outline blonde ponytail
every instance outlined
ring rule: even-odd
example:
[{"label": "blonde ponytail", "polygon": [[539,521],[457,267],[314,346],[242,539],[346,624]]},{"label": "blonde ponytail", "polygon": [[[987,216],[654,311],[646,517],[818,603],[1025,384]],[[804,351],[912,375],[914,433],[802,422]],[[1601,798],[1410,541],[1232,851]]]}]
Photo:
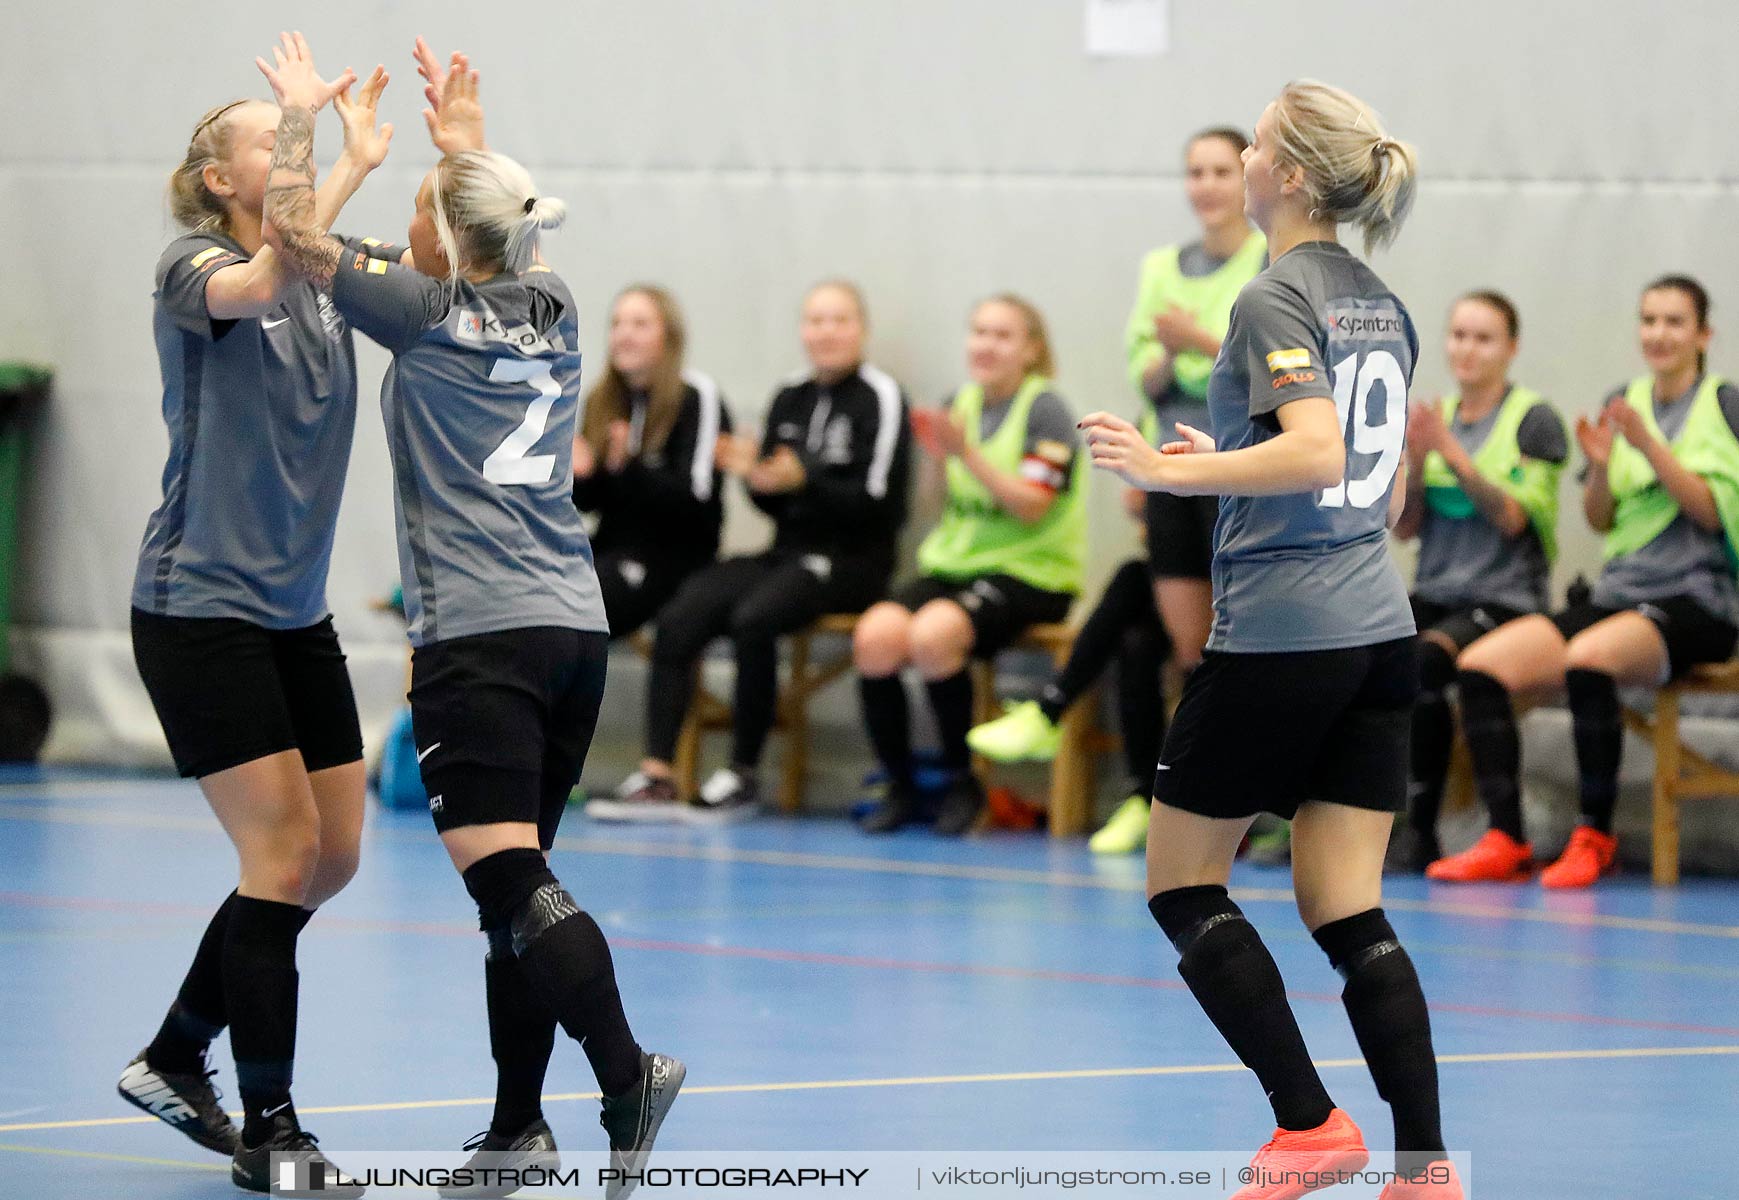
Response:
[{"label": "blonde ponytail", "polygon": [[539,196],[528,170],[506,155],[485,151],[467,151],[445,156],[436,169],[432,205],[437,234],[449,265],[449,284],[455,286],[463,270],[489,266],[518,275],[534,264],[542,230],[560,228],[566,218],[566,204],[558,198]]},{"label": "blonde ponytail", "polygon": [[1366,252],[1392,244],[1412,207],[1417,189],[1417,153],[1411,145],[1389,136],[1374,109],[1344,90],[1311,80],[1289,82],[1275,102],[1274,125],[1277,158],[1302,170],[1316,215],[1361,228]]},{"label": "blonde ponytail", "polygon": [[170,174],[167,186],[167,200],[172,219],[179,225],[191,231],[218,229],[228,232],[228,209],[223,199],[210,191],[203,180],[206,166],[225,164],[231,151],[232,125],[229,114],[249,100],[240,99],[217,106],[203,115],[195,127],[182,162]]}]

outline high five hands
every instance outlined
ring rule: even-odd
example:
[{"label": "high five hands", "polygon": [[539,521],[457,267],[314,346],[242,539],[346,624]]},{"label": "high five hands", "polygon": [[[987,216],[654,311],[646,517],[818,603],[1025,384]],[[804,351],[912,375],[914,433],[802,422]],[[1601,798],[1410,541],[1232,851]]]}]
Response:
[{"label": "high five hands", "polygon": [[270,85],[281,108],[307,108],[317,112],[336,96],[348,89],[356,80],[355,72],[347,68],[335,81],[322,80],[315,68],[308,43],[300,32],[280,34],[280,43],[272,49],[274,64],[268,64],[263,57],[256,57],[255,63]]},{"label": "high five hands", "polygon": [[472,68],[465,53],[453,52],[448,66],[443,66],[425,40],[420,36],[416,39],[413,55],[419,75],[425,80],[424,94],[429,106],[422,111],[433,143],[444,154],[486,149],[483,112],[479,96],[479,72]]}]

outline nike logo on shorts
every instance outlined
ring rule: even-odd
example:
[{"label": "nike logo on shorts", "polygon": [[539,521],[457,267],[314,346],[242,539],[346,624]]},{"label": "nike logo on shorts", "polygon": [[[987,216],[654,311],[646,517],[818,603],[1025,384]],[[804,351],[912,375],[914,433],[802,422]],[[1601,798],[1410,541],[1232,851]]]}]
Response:
[{"label": "nike logo on shorts", "polygon": [[290,317],[285,317],[274,321],[270,320],[262,319],[261,324],[262,329],[272,329],[289,321]]},{"label": "nike logo on shorts", "polygon": [[417,756],[417,763],[420,765],[426,758],[444,743],[438,741],[419,753]]}]

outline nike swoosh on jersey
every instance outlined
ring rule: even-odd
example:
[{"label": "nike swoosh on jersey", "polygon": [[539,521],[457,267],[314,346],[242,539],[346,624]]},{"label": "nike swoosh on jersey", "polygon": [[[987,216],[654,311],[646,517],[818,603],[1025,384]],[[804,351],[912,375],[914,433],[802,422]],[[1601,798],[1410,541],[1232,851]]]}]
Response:
[{"label": "nike swoosh on jersey", "polygon": [[274,328],[289,321],[290,317],[285,317],[274,321],[261,319],[261,328],[268,329]]},{"label": "nike swoosh on jersey", "polygon": [[420,752],[417,756],[417,761],[420,765],[426,758],[443,744],[442,742],[437,742]]}]

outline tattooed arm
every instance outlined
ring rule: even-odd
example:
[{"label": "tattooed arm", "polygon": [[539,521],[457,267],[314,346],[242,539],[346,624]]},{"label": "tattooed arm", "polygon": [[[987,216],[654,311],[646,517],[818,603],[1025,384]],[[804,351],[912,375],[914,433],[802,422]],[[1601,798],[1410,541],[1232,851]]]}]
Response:
[{"label": "tattooed arm", "polygon": [[[335,82],[325,82],[316,73],[308,45],[300,33],[283,35],[279,46],[274,47],[275,68],[259,58],[256,63],[276,93],[281,113],[264,200],[264,216],[268,227],[275,233],[278,248],[290,270],[322,285],[330,282],[343,250],[341,243],[325,234],[314,188],[313,136],[316,111],[335,97],[346,92],[355,77],[348,70]],[[378,97],[378,87],[384,87],[384,73],[378,72],[368,85]]]}]

